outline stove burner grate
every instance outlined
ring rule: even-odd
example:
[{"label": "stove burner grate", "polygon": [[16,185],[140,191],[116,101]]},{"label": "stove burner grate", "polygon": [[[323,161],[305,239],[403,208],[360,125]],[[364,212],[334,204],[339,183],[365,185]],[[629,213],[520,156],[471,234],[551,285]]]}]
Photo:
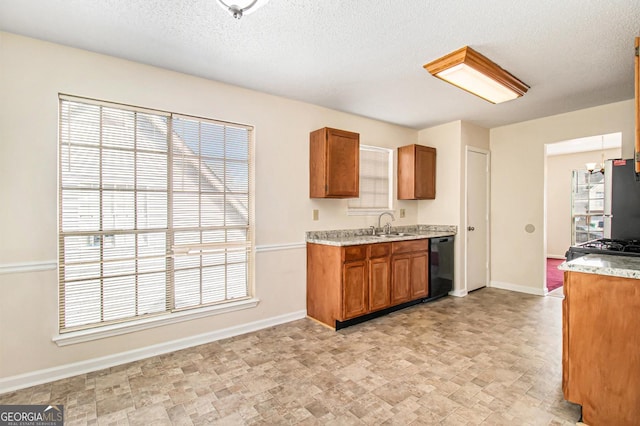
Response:
[{"label": "stove burner grate", "polygon": [[603,238],[605,239],[600,239],[589,241],[579,245],[579,247],[590,248],[609,251],[614,251],[629,252],[640,253],[640,241],[636,240],[619,240],[609,239]]},{"label": "stove burner grate", "polygon": [[565,254],[566,260],[571,260],[589,254],[604,254],[624,256],[640,257],[640,240],[620,240],[604,238],[585,242],[574,246],[571,246]]}]

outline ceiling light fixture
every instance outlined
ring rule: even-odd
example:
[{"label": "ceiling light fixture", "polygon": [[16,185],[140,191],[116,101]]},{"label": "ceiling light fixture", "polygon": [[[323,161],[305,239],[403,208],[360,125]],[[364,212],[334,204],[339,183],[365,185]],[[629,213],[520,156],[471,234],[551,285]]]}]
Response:
[{"label": "ceiling light fixture", "polygon": [[235,19],[239,19],[243,16],[252,13],[256,10],[263,6],[269,1],[267,0],[231,0],[239,4],[229,4],[222,0],[217,0],[219,5],[224,9],[228,11]]},{"label": "ceiling light fixture", "polygon": [[424,68],[434,76],[495,104],[515,99],[525,94],[530,87],[484,56],[469,47],[465,46],[436,60],[424,65]]}]

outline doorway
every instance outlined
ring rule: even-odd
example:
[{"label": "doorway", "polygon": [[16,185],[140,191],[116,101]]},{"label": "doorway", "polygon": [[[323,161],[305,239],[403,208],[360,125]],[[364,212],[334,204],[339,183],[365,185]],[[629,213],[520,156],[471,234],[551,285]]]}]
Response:
[{"label": "doorway", "polygon": [[466,221],[464,230],[466,238],[465,267],[465,278],[467,293],[487,286],[489,281],[489,216],[490,152],[479,148],[466,146]]},{"label": "doorway", "polygon": [[556,142],[545,145],[544,202],[545,227],[544,258],[544,272],[543,294],[550,292],[561,294],[562,290],[557,290],[559,272],[557,268],[558,263],[564,260],[564,254],[572,244],[572,238],[580,228],[580,222],[576,220],[579,212],[572,210],[572,177],[573,171],[581,170],[586,172],[588,163],[593,163],[598,170],[604,160],[621,157],[622,133],[617,133],[608,134]]}]

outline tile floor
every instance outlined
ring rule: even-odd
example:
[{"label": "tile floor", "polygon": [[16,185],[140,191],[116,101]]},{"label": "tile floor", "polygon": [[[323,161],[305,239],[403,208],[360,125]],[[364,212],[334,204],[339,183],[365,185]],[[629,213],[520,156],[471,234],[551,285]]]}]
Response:
[{"label": "tile floor", "polygon": [[553,297],[564,298],[564,289],[561,285],[561,287],[555,289],[547,293],[549,294],[546,295]]},{"label": "tile floor", "polygon": [[1,395],[0,404],[65,404],[65,424],[174,425],[288,425],[368,425],[372,424],[407,425],[575,425],[580,416],[579,407],[562,400],[561,385],[561,298],[540,297],[494,289],[481,289],[464,298],[449,297],[431,303],[419,305],[336,332],[307,319],[161,356]]}]

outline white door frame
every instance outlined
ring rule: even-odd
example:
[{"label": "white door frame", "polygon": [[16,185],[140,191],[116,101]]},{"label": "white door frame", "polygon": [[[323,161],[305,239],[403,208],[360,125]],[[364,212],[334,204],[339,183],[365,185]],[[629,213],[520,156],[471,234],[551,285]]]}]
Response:
[{"label": "white door frame", "polygon": [[464,222],[463,234],[465,243],[464,260],[464,295],[466,295],[468,287],[467,282],[468,277],[467,273],[469,249],[467,244],[468,240],[468,194],[469,182],[468,163],[469,151],[486,155],[487,161],[486,184],[486,218],[487,218],[485,239],[486,243],[487,264],[486,271],[486,286],[490,288],[490,200],[490,182],[491,160],[491,155],[490,151],[481,148],[470,146],[466,146],[465,155],[465,196]]}]

